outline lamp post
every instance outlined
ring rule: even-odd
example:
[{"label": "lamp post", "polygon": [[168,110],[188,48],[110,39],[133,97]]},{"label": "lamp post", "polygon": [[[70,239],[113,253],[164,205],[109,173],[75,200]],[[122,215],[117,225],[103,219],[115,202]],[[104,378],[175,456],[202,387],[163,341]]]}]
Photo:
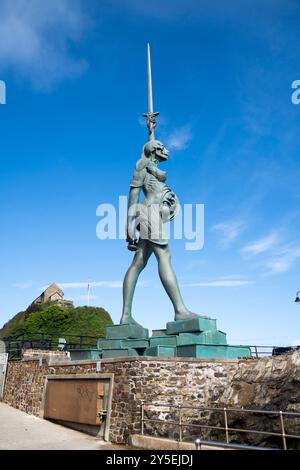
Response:
[{"label": "lamp post", "polygon": [[300,291],[298,291],[296,295],[295,303],[296,301],[296,303],[300,303],[300,296],[299,298]]}]

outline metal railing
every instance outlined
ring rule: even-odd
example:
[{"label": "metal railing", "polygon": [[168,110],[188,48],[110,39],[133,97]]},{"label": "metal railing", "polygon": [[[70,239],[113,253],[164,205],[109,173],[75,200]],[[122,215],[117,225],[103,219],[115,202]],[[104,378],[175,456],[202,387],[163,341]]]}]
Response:
[{"label": "metal railing", "polygon": [[[38,332],[33,335],[24,334],[17,336],[8,336],[2,338],[6,345],[6,351],[9,355],[9,360],[12,361],[21,359],[22,351],[24,349],[53,350],[58,350],[69,351],[75,349],[95,349],[97,346],[97,341],[100,336],[81,335],[60,333],[51,334],[47,334],[43,332]],[[67,341],[62,344],[59,340],[63,338]]]},{"label": "metal railing", "polygon": [[254,446],[239,444],[228,444],[224,442],[221,442],[202,440],[198,438],[194,442],[196,450],[202,450],[202,446],[210,447],[214,447],[219,449],[222,448],[222,450],[228,449],[233,450],[255,450],[262,451],[279,450],[281,449],[266,447],[258,446]]},{"label": "metal railing", "polygon": [[[225,444],[230,445],[230,433],[245,433],[278,437],[281,439],[283,449],[288,450],[287,442],[287,438],[300,439],[300,424],[299,427],[299,434],[290,434],[286,432],[286,428],[285,417],[300,418],[300,412],[275,411],[239,408],[217,407],[200,407],[186,406],[178,404],[158,403],[149,402],[141,400],[140,422],[141,430],[141,434],[144,435],[146,422],[159,423],[178,427],[179,442],[183,442],[183,432],[184,428],[206,429],[217,430],[223,432],[225,436]],[[269,431],[265,431],[254,429],[243,429],[229,426],[229,415],[234,413],[254,414],[272,416],[278,416],[280,432]],[[193,410],[199,412],[221,413],[223,416],[224,425],[196,424],[184,421],[184,410]],[[166,420],[149,418],[145,417],[145,408],[149,406],[152,412],[154,408],[157,412],[157,408],[167,408],[177,410],[178,416],[178,420]],[[204,442],[201,438],[203,444]]]},{"label": "metal railing", "polygon": [[[37,332],[31,335],[29,334],[23,334],[15,336],[11,335],[1,338],[6,344],[6,348],[9,355],[9,360],[21,360],[21,349],[36,349],[53,350],[62,349],[66,351],[74,349],[96,349],[99,336],[81,335],[66,333],[58,333],[52,334],[41,332]],[[289,346],[283,347],[264,345],[235,345],[236,347],[249,348],[251,354],[250,359],[254,357],[257,358],[261,357],[281,354],[299,349],[300,349],[300,346]],[[63,338],[67,339],[63,349],[59,343],[59,339],[63,337]],[[212,347],[212,348],[220,346],[219,344],[203,344],[207,347]]]},{"label": "metal railing", "polygon": [[[257,358],[267,356],[283,354],[288,352],[292,352],[300,349],[300,346],[282,346],[260,345],[235,345],[237,344],[233,345],[237,348],[247,348],[249,349],[251,353],[251,357],[255,357]],[[197,345],[201,346],[210,347],[219,347],[223,345],[218,344],[210,344],[200,343]]]},{"label": "metal railing", "polygon": [[292,352],[300,349],[300,346],[273,346],[249,345],[248,347],[250,348],[251,352],[251,356],[257,357],[255,358],[262,357],[272,355],[278,355],[283,354],[288,352]]}]

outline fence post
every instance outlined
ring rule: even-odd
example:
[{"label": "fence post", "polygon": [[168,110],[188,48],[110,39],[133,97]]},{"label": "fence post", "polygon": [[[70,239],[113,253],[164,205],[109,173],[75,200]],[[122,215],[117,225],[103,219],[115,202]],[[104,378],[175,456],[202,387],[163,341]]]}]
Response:
[{"label": "fence post", "polygon": [[222,408],[224,409],[224,418],[225,426],[226,440],[227,445],[229,442],[228,424],[227,413],[227,409],[226,407]]},{"label": "fence post", "polygon": [[282,411],[279,411],[280,420],[281,432],[283,444],[283,449],[286,450],[287,450],[286,438],[285,433],[285,429],[283,415]]},{"label": "fence post", "polygon": [[258,358],[258,353],[257,346],[255,346],[255,350],[256,358]]},{"label": "fence post", "polygon": [[179,415],[179,442],[182,442],[182,409],[180,404],[178,405]]},{"label": "fence post", "polygon": [[141,434],[143,437],[144,433],[144,400],[141,400]]}]

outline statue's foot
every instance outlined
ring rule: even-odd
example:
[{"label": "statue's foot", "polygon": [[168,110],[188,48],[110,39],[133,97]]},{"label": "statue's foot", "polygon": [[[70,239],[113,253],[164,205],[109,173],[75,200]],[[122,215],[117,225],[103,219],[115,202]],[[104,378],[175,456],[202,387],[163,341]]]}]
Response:
[{"label": "statue's foot", "polygon": [[120,324],[128,324],[142,326],[137,322],[136,322],[130,314],[124,314],[121,319],[120,322]]},{"label": "statue's foot", "polygon": [[190,320],[196,318],[208,318],[207,316],[199,315],[192,312],[186,309],[187,310],[181,311],[175,311],[175,321],[186,320]]}]

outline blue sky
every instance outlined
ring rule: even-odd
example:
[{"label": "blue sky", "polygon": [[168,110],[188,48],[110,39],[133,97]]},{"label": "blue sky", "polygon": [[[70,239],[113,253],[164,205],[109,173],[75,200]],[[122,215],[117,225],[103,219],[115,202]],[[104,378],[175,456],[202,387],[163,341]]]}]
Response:
[{"label": "blue sky", "polygon": [[[160,111],[157,135],[172,151],[166,166],[169,185],[176,190],[181,203],[205,203],[205,245],[201,251],[186,251],[182,240],[171,241],[172,258],[186,304],[191,310],[217,318],[219,328],[226,332],[230,343],[283,345],[300,342],[300,309],[293,301],[300,286],[300,172],[299,161],[300,139],[300,107],[291,103],[291,83],[299,78],[300,3],[295,0],[235,0],[221,1],[116,1],[45,0],[42,4],[36,0],[0,0],[0,77],[7,85],[7,104],[0,106],[1,209],[0,324],[25,307],[38,295],[42,287],[54,281],[63,285],[66,298],[74,299],[76,305],[86,304],[86,283],[92,281],[92,303],[107,308],[115,322],[119,321],[122,302],[121,283],[132,257],[123,240],[99,240],[96,236],[96,207],[102,203],[117,204],[119,195],[126,195],[135,163],[148,133],[141,123],[141,114],[147,110],[146,79],[146,43],[151,42],[155,110]],[[160,328],[173,318],[172,307],[159,282],[155,258],[151,260],[141,277],[134,301],[134,317],[149,329]]]}]

